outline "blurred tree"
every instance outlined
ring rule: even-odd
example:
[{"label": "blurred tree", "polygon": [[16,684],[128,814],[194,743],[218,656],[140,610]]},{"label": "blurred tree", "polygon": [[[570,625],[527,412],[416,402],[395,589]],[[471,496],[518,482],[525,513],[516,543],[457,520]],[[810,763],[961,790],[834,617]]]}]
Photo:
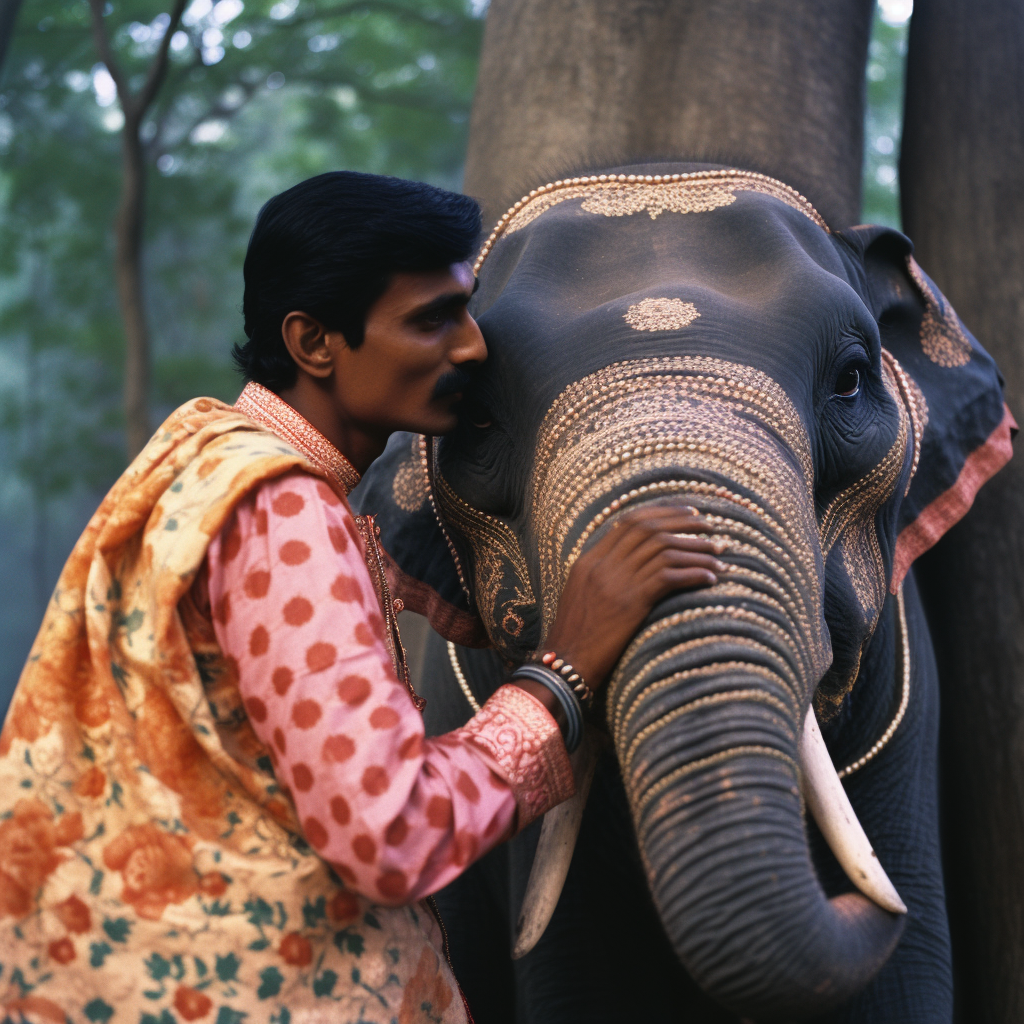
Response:
[{"label": "blurred tree", "polygon": [[142,283],[142,254],[147,162],[146,144],[142,132],[149,110],[158,96],[167,74],[171,41],[178,29],[187,0],[177,0],[169,14],[161,13],[146,30],[147,41],[157,35],[156,52],[150,57],[139,88],[134,90],[120,56],[115,53],[106,22],[106,0],[89,0],[93,37],[97,51],[114,86],[122,115],[122,150],[120,198],[115,224],[115,272],[125,343],[124,378],[124,413],[127,456],[129,461],[141,451],[151,434],[149,409],[150,367],[150,337]]},{"label": "blurred tree", "polygon": [[[212,160],[189,161],[194,151],[222,141],[228,126],[252,101],[265,98],[287,82],[301,120],[318,122],[328,139],[347,108],[358,129],[357,106],[398,108],[446,120],[446,115],[464,116],[472,75],[429,76],[441,60],[474,62],[478,23],[460,2],[438,0],[432,4],[281,0],[275,3],[237,0],[176,0],[170,12],[147,0],[115,4],[101,0],[72,3],[43,0],[29,8],[37,24],[18,27],[6,96],[16,132],[19,112],[37,122],[44,106],[62,122],[73,110],[68,93],[92,93],[99,108],[86,122],[91,131],[78,141],[84,160],[110,150],[104,135],[119,132],[122,152],[114,256],[125,352],[123,375],[125,440],[129,458],[135,455],[151,434],[147,300],[154,300],[142,287],[143,246],[151,250],[162,212],[146,202],[147,172],[154,164],[166,173],[179,170],[187,177],[219,177],[212,192],[237,191],[243,182]],[[265,142],[262,131],[237,132],[221,149],[254,151]],[[444,132],[455,145],[454,162],[459,161],[460,132]],[[222,193],[219,204],[226,213],[234,204]],[[143,235],[147,212],[158,220]],[[432,76],[439,87],[428,92],[422,87]],[[28,148],[38,153],[39,138],[28,140]],[[106,165],[112,184],[117,175],[114,165]],[[207,207],[207,221],[220,219]],[[345,163],[342,152],[334,152],[337,163]],[[90,27],[95,46],[88,45]]]},{"label": "blurred tree", "polygon": [[878,0],[866,71],[868,100],[865,121],[865,155],[863,175],[863,222],[884,224],[900,228],[898,181],[897,171],[902,124],[905,58],[907,50],[908,25],[912,7],[910,0]]},{"label": "blurred tree", "polygon": [[[167,78],[138,127],[148,185],[141,247],[146,276],[142,292],[152,328],[152,382],[147,395],[157,418],[199,393],[232,401],[240,388],[228,357],[232,342],[240,338],[241,261],[254,214],[269,196],[311,174],[342,167],[421,178],[458,188],[482,22],[464,0],[406,0],[342,3],[337,0],[192,0],[176,32],[169,32],[171,1],[113,0],[99,12],[123,81],[137,93],[164,39],[168,44]],[[0,705],[2,709],[63,557],[96,501],[123,466],[124,331],[115,296],[113,222],[122,181],[119,136],[127,122],[113,76],[98,58],[91,33],[89,0],[35,0],[23,6],[0,81],[0,426],[6,437],[0,448],[0,572],[27,585],[0,603]]]}]

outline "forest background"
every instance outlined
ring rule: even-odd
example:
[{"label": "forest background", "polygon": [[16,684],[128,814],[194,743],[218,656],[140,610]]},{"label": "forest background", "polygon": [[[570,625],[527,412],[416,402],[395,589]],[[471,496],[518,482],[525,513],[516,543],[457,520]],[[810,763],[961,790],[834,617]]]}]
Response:
[{"label": "forest background", "polygon": [[[126,425],[124,398],[126,340],[149,349],[148,372],[128,371],[143,384],[134,422],[154,428],[175,406],[202,394],[233,401],[242,386],[230,363],[231,344],[243,339],[240,309],[244,251],[255,213],[270,196],[313,174],[343,168],[399,175],[459,190],[486,0],[0,0],[0,454],[0,716],[4,713],[62,564],[103,494],[122,471],[133,442]],[[897,182],[905,53],[911,0],[879,0],[867,66],[863,221],[899,225]],[[124,276],[134,228],[122,221],[120,246],[115,224],[127,181],[146,185],[138,205],[141,323]]]}]

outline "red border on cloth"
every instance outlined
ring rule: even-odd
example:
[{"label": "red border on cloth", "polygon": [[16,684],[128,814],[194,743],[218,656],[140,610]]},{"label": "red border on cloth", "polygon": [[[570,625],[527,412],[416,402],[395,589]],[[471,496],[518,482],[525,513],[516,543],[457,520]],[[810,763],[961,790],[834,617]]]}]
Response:
[{"label": "red border on cloth", "polygon": [[890,592],[895,595],[913,562],[933,545],[967,513],[980,487],[1006,464],[1012,456],[1012,432],[1017,431],[1017,425],[1008,407],[1004,406],[1004,417],[986,441],[967,458],[954,485],[927,505],[917,518],[900,532],[897,539]]}]

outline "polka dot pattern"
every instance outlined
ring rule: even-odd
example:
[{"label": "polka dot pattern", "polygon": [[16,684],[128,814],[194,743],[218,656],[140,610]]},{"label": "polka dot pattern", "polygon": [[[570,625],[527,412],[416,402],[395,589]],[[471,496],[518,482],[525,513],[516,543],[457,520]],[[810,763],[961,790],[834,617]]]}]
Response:
[{"label": "polka dot pattern", "polygon": [[284,543],[279,550],[279,556],[284,565],[293,566],[301,565],[309,559],[311,553],[310,548],[305,542],[298,540],[291,540]]},{"label": "polka dot pattern", "polygon": [[297,596],[286,602],[282,610],[284,621],[291,626],[300,626],[310,621],[314,610],[310,601],[302,596]]},{"label": "polka dot pattern", "polygon": [[337,734],[328,737],[323,744],[321,754],[322,760],[329,763],[340,763],[351,757],[355,752],[355,743],[351,738],[343,734]]},{"label": "polka dot pattern", "polygon": [[266,654],[269,648],[269,634],[264,626],[260,625],[253,629],[250,635],[249,644],[249,652],[251,656],[258,657]]},{"label": "polka dot pattern", "polygon": [[272,684],[275,691],[279,696],[284,696],[288,691],[293,681],[293,674],[290,668],[286,666],[281,666],[274,670],[272,677]]},{"label": "polka dot pattern", "polygon": [[337,657],[336,647],[330,643],[321,641],[311,645],[306,651],[306,664],[311,672],[322,672],[334,665]]},{"label": "polka dot pattern", "polygon": [[[323,482],[297,471],[262,485],[239,506],[228,527],[211,543],[208,561],[210,599],[216,635],[226,657],[237,662],[240,689],[250,725],[269,753],[282,794],[294,803],[306,839],[350,887],[381,903],[409,902],[443,886],[515,828],[523,804],[505,778],[507,771],[484,747],[459,733],[426,741],[421,717],[392,669],[384,638],[384,624],[348,505]],[[329,912],[340,923],[352,915],[341,902]]]},{"label": "polka dot pattern", "polygon": [[322,717],[322,708],[318,702],[307,698],[295,702],[292,706],[292,722],[297,728],[307,730],[312,728]]},{"label": "polka dot pattern", "polygon": [[314,780],[313,773],[307,764],[301,762],[294,765],[292,769],[292,776],[295,789],[301,792],[307,792],[312,788]]},{"label": "polka dot pattern", "polygon": [[269,589],[270,581],[270,576],[269,572],[260,570],[255,570],[246,576],[243,586],[243,591],[246,596],[252,599],[257,599],[265,597]]}]

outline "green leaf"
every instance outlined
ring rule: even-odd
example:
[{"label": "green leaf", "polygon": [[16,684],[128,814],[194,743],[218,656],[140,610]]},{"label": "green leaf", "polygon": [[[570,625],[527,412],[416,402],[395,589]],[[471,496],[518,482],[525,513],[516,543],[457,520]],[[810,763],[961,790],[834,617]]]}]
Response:
[{"label": "green leaf", "polygon": [[218,1011],[215,1024],[240,1024],[249,1013],[238,1011],[226,1006],[221,1006]]},{"label": "green leaf", "polygon": [[319,977],[315,979],[312,986],[313,994],[318,997],[326,996],[330,996],[337,981],[337,974],[330,970],[325,970]]},{"label": "green leaf", "polygon": [[198,957],[193,957],[197,975],[201,978],[207,974],[208,970],[207,966],[203,960]]},{"label": "green leaf", "polygon": [[114,1008],[108,1004],[101,998],[97,997],[89,1002],[83,1007],[83,1011],[88,1020],[96,1024],[106,1024],[114,1013]]},{"label": "green leaf", "polygon": [[324,895],[320,895],[315,902],[311,902],[307,897],[304,903],[302,909],[305,928],[315,928],[319,922],[326,919],[326,899]]},{"label": "green leaf", "polygon": [[364,951],[365,945],[364,940],[362,936],[346,929],[335,933],[333,941],[337,949],[343,953],[349,953],[360,957]]},{"label": "green leaf", "polygon": [[104,919],[102,926],[104,931],[112,941],[122,943],[126,942],[132,927],[132,923],[129,919],[123,918],[112,919]]},{"label": "green leaf", "polygon": [[104,875],[103,871],[95,868],[90,880],[89,891],[90,895],[98,895],[100,892]]},{"label": "green leaf", "polygon": [[249,944],[247,948],[252,951],[261,951],[271,945],[270,940],[264,937],[253,941]]},{"label": "green leaf", "polygon": [[381,926],[376,916],[368,911],[364,913],[364,922],[369,926],[376,929],[381,929]]},{"label": "green leaf", "polygon": [[171,963],[159,954],[155,952],[144,962],[148,972],[153,980],[159,980],[168,976],[171,970]]},{"label": "green leaf", "polygon": [[177,1024],[174,1017],[168,1009],[163,1009],[159,1016],[148,1014],[142,1014],[140,1018],[140,1024]]},{"label": "green leaf", "polygon": [[127,685],[128,674],[125,669],[111,661],[111,672],[120,689],[123,691]]},{"label": "green leaf", "polygon": [[97,968],[103,966],[106,956],[112,952],[112,947],[107,943],[103,941],[90,944],[90,966]]},{"label": "green leaf", "polygon": [[254,899],[250,898],[242,907],[248,914],[248,921],[252,924],[258,927],[264,925],[273,923],[273,908],[266,901],[258,897]]},{"label": "green leaf", "polygon": [[236,980],[237,971],[241,963],[238,957],[232,952],[224,956],[216,955],[216,961],[215,972],[217,976],[221,981],[225,982]]},{"label": "green leaf", "polygon": [[257,991],[257,995],[260,1000],[275,996],[279,993],[284,979],[278,968],[274,966],[270,966],[261,971],[259,976],[261,983]]}]

